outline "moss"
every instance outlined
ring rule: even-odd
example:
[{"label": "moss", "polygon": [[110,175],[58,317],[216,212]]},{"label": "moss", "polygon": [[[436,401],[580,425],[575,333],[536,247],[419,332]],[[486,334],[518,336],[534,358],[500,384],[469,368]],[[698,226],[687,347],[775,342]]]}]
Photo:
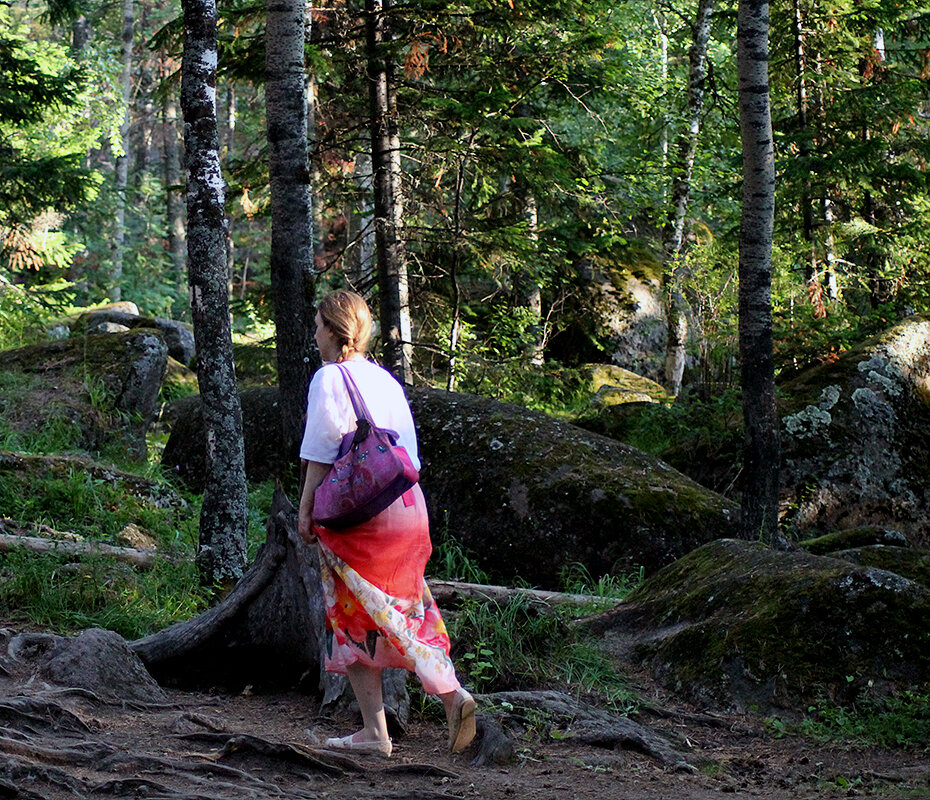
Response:
[{"label": "moss", "polygon": [[[760,544],[728,540],[707,544],[652,576],[627,599],[637,615],[636,629],[658,629],[639,648],[639,654],[662,680],[697,701],[765,710],[778,706],[792,707],[825,691],[836,701],[845,702],[868,680],[893,692],[930,682],[930,592],[890,572],[858,567],[840,560],[799,553],[775,553]],[[617,615],[634,613],[628,607]]]},{"label": "moss", "polygon": [[799,545],[813,555],[822,555],[842,550],[876,544],[882,544],[902,546],[907,544],[906,539],[898,532],[874,526],[866,526],[857,528],[835,532],[800,542]]}]

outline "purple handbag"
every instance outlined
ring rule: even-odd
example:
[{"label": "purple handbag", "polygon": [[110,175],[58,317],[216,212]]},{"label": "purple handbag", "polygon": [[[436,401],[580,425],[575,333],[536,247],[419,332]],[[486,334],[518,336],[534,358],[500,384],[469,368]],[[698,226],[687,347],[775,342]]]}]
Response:
[{"label": "purple handbag", "polygon": [[316,491],[314,498],[313,519],[318,524],[331,529],[342,529],[367,521],[385,509],[418,481],[419,476],[405,448],[396,445],[398,433],[374,426],[369,412],[347,368],[341,364],[337,364],[343,376],[357,419],[357,428],[343,437],[336,461]]}]

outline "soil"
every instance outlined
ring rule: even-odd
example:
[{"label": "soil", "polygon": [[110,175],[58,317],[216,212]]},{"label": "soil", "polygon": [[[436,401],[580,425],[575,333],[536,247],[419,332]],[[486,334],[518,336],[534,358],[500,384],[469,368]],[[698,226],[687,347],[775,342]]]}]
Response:
[{"label": "soil", "polygon": [[[666,767],[651,757],[635,751],[605,749],[573,743],[570,732],[523,731],[517,738],[511,763],[480,767],[471,765],[473,750],[454,757],[445,751],[445,728],[438,709],[413,714],[406,735],[395,740],[394,754],[389,760],[374,756],[350,757],[312,745],[307,730],[320,737],[345,734],[354,728],[349,711],[340,719],[318,717],[317,701],[303,694],[197,693],[167,690],[168,703],[146,707],[104,700],[90,692],[32,685],[12,686],[4,682],[0,706],[0,796],[54,799],[92,796],[228,800],[244,798],[325,798],[329,800],[467,798],[514,798],[518,800],[605,800],[664,800],[668,798],[831,798],[863,796],[889,798],[930,798],[930,761],[926,752],[859,749],[837,745],[813,745],[794,738],[775,739],[766,734],[761,720],[739,715],[710,715],[655,695],[665,711],[640,715],[641,724],[669,734],[696,770]],[[32,706],[28,718],[13,720],[16,698],[25,696],[70,710],[78,720]]]}]

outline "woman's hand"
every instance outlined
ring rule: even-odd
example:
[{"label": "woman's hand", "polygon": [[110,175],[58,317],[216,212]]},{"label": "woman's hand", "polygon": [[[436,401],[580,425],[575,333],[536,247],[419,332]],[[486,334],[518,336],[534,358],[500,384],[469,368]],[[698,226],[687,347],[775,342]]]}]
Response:
[{"label": "woman's hand", "polygon": [[314,544],[318,541],[318,537],[314,534],[312,526],[312,504],[308,513],[304,513],[303,505],[302,503],[298,521],[298,533],[306,544],[310,545]]},{"label": "woman's hand", "polygon": [[306,471],[299,506],[298,533],[306,544],[315,544],[319,539],[313,531],[313,503],[316,490],[330,470],[333,465],[320,462],[310,461],[303,461]]}]

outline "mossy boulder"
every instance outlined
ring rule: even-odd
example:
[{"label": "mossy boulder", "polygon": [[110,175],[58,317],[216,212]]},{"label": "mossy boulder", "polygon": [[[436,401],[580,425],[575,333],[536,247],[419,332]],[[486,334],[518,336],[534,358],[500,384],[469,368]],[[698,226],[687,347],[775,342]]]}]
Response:
[{"label": "mossy boulder", "polygon": [[909,543],[904,535],[899,531],[871,526],[863,527],[835,532],[800,542],[799,546],[814,555],[822,555],[835,553],[839,551],[874,545],[888,545],[898,547],[907,547]]},{"label": "mossy boulder", "polygon": [[195,366],[196,350],[193,328],[189,324],[160,317],[141,316],[135,311],[123,307],[123,304],[112,304],[84,312],[71,322],[70,327],[72,334],[105,332],[108,324],[122,325],[131,330],[142,328],[159,330],[164,338],[170,356],[189,368]]},{"label": "mossy boulder", "polygon": [[797,708],[824,696],[840,704],[852,702],[865,687],[881,695],[930,686],[930,589],[893,572],[802,552],[775,552],[759,543],[722,539],[702,546],[649,578],[619,607],[588,623],[610,651],[645,664],[660,682],[676,693],[703,706],[761,712]]},{"label": "mossy boulder", "polygon": [[[240,395],[245,452],[245,467],[247,478],[251,481],[258,482],[272,478],[283,478],[294,465],[286,461],[281,434],[277,387],[254,387],[241,390]],[[206,473],[203,420],[201,414],[200,394],[183,398],[168,404],[162,419],[171,421],[171,431],[162,456],[162,465],[168,469],[193,491],[203,492]]]},{"label": "mossy boulder", "polygon": [[622,573],[643,565],[649,572],[711,539],[735,534],[738,510],[734,504],[705,489],[662,462],[634,448],[524,408],[471,395],[413,388],[409,393],[417,426],[423,462],[422,479],[434,526],[446,526],[450,534],[473,552],[480,566],[500,581],[519,577],[543,587],[557,587],[561,570],[573,561],[581,563],[594,575]]},{"label": "mossy boulder", "polygon": [[78,449],[93,453],[115,448],[121,456],[140,460],[146,457],[145,435],[155,416],[157,397],[167,364],[167,348],[160,331],[142,328],[123,333],[90,335],[0,352],[0,370],[4,375],[4,390],[0,398],[0,411],[6,426],[22,435],[36,435],[49,426],[63,428],[63,438]]},{"label": "mossy boulder", "polygon": [[842,355],[837,361],[809,369],[781,385],[784,395],[781,412],[783,452],[783,501],[790,512],[787,519],[800,530],[812,534],[867,525],[898,529],[915,544],[930,545],[930,470],[926,467],[930,456],[930,315],[910,317],[885,333]]},{"label": "mossy boulder", "polygon": [[619,366],[608,364],[585,364],[580,369],[582,376],[588,380],[588,389],[594,393],[592,404],[597,407],[603,407],[642,402],[648,403],[669,402],[673,399],[659,383]]},{"label": "mossy boulder", "polygon": [[871,567],[896,573],[930,590],[930,550],[923,548],[913,548],[874,544],[865,546],[838,551],[830,555],[866,567]]},{"label": "mossy boulder", "polygon": [[[704,542],[736,533],[738,509],[734,504],[705,489],[662,462],[634,448],[538,413],[481,397],[415,387],[408,392],[418,432],[422,462],[421,480],[430,510],[433,527],[444,529],[472,553],[476,562],[496,580],[509,581],[518,577],[543,587],[558,588],[561,570],[573,562],[581,563],[594,575],[625,572],[642,565],[651,572]],[[246,435],[246,470],[251,480],[266,478],[282,451],[277,427],[270,423],[278,393],[271,389],[247,389],[241,393]],[[197,398],[187,398],[173,411],[179,418],[166,445],[163,462],[192,486],[203,477],[202,432]]]},{"label": "mossy boulder", "polygon": [[654,251],[644,243],[631,241],[617,252],[611,262],[593,259],[580,259],[573,266],[572,272],[577,287],[562,309],[560,329],[550,340],[547,350],[552,356],[568,363],[577,363],[578,359],[593,361],[606,357],[612,363],[654,380],[660,380],[663,370],[666,329],[662,306],[661,265]]}]

